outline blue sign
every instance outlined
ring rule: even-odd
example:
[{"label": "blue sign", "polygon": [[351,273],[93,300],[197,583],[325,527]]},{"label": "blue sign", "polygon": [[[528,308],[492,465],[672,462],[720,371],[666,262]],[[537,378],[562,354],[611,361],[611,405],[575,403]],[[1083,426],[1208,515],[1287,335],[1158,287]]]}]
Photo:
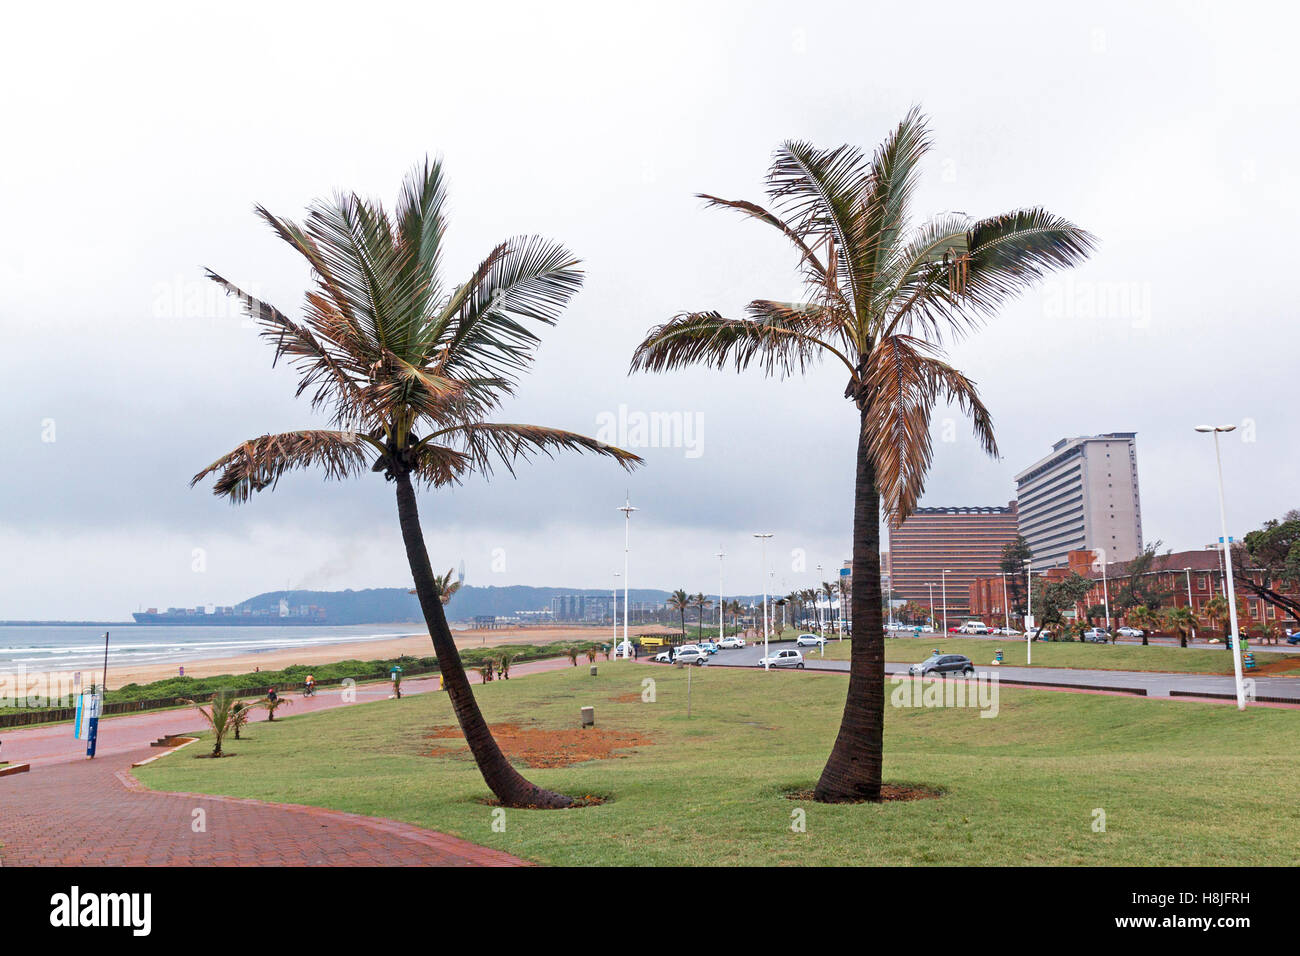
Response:
[{"label": "blue sign", "polygon": [[841,577],[845,577],[850,576],[851,572],[851,568],[841,568],[839,573]]}]

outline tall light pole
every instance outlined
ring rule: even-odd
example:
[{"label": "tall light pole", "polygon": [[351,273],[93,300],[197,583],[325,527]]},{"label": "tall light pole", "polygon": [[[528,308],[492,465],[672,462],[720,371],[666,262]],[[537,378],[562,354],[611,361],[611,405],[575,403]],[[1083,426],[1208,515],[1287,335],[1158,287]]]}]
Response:
[{"label": "tall light pole", "polygon": [[614,587],[612,591],[612,598],[611,617],[613,629],[615,657],[619,657],[618,648],[618,626],[617,603],[617,588],[618,580],[621,576],[620,572],[615,571],[614,576],[615,580]]},{"label": "tall light pole", "polygon": [[818,604],[818,625],[820,634],[824,639],[825,635],[825,618],[829,616],[829,595],[827,599],[826,615],[822,613],[821,599],[820,595],[824,594],[823,583],[823,566],[819,563],[816,567],[818,574],[817,578]]},{"label": "tall light pole", "polygon": [[1197,432],[1213,434],[1218,474],[1218,484],[1222,534],[1221,540],[1225,577],[1226,596],[1229,607],[1238,708],[1244,711],[1246,702],[1242,671],[1241,652],[1240,648],[1241,640],[1239,631],[1230,550],[1230,541],[1227,530],[1221,458],[1218,433],[1235,431],[1235,425],[1212,426],[1202,425],[1195,428]]},{"label": "tall light pole", "polygon": [[1032,644],[1031,623],[1033,618],[1032,613],[1032,559],[1025,562],[1027,582],[1027,608],[1025,634],[1026,632],[1027,656],[1027,664],[1032,664]]},{"label": "tall light pole", "polygon": [[[1190,574],[1192,569],[1189,566],[1184,569],[1186,576],[1188,604],[1189,611],[1193,616],[1193,620],[1195,620],[1195,611],[1193,603],[1192,591]],[[1192,628],[1192,638],[1194,641],[1196,633],[1195,625]]]},{"label": "tall light pole", "polygon": [[933,596],[933,582],[927,582],[927,586],[929,590],[930,608],[931,613],[930,622],[931,628],[936,623]]},{"label": "tall light pole", "polygon": [[769,669],[768,656],[768,622],[767,589],[766,560],[765,553],[766,541],[772,537],[773,533],[753,533],[754,537],[759,538],[761,542],[761,560],[763,591],[763,611],[764,667],[765,671]]},{"label": "tall light pole", "polygon": [[715,556],[719,558],[720,563],[719,580],[718,612],[719,620],[719,641],[723,640],[723,561],[726,555],[720,544],[720,550]]},{"label": "tall light pole", "polygon": [[1002,577],[1004,588],[1004,600],[1005,626],[1009,632],[1011,626],[1010,621],[1010,615],[1009,600],[1007,584],[1006,573],[1002,572]]},{"label": "tall light pole", "polygon": [[[1102,570],[1103,590],[1103,598],[1105,610],[1106,624],[1106,631],[1110,631],[1111,622],[1109,608],[1107,574],[1107,562],[1105,549],[1096,549],[1099,556]],[[1115,638],[1112,636],[1112,644]]]},{"label": "tall light pole", "polygon": [[949,569],[942,569],[941,574],[941,589],[943,609],[943,632],[946,637],[948,630],[946,592],[946,574],[951,572]]},{"label": "tall light pole", "polygon": [[638,509],[630,505],[630,496],[625,499],[625,505],[617,509],[623,512],[625,516],[625,568],[623,573],[625,590],[623,647],[621,649],[626,658],[626,648],[629,642],[629,620],[630,598],[629,563],[630,541],[630,514]]}]

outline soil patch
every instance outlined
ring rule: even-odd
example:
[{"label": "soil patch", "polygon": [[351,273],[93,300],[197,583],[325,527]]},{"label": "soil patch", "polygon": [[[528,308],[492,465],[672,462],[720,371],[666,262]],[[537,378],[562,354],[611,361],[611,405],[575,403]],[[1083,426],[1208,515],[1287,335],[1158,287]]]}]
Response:
[{"label": "soil patch", "polygon": [[[900,801],[908,801],[939,798],[944,795],[944,791],[938,788],[919,784],[899,784],[883,783],[881,789],[881,802]],[[805,802],[814,800],[814,788],[807,788],[787,791],[785,795],[787,799]],[[844,803],[856,803],[875,802],[874,801],[844,801]]]},{"label": "soil patch", "polygon": [[[504,753],[532,768],[557,768],[592,760],[618,758],[628,756],[620,751],[652,744],[652,739],[633,733],[603,730],[595,728],[559,730],[523,726],[513,723],[500,723],[489,728]],[[464,739],[458,725],[435,727],[428,739]],[[468,752],[468,746],[456,747],[437,747],[428,755],[435,756]]]}]

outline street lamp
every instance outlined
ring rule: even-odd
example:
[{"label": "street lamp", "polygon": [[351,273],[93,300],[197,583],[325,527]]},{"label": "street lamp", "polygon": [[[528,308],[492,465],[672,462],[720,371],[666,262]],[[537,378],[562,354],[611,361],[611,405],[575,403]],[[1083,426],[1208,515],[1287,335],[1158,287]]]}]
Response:
[{"label": "street lamp", "polygon": [[[765,573],[762,577],[763,590],[764,664],[765,671],[769,669],[768,654],[768,618],[767,595],[767,581]],[[759,538],[761,542],[761,569],[766,572],[765,548],[767,539],[773,538],[773,533],[753,533],[753,537]]]},{"label": "street lamp", "polygon": [[829,614],[829,598],[827,595],[827,601],[826,614],[823,613],[821,597],[825,592],[822,586],[823,565],[819,564],[815,567],[818,573],[817,578],[817,591],[819,596],[817,600],[818,614],[818,626],[821,637],[825,638],[825,619]]},{"label": "street lamp", "polygon": [[1225,574],[1226,596],[1229,607],[1238,709],[1245,710],[1245,699],[1240,646],[1241,640],[1238,623],[1231,557],[1229,549],[1230,540],[1227,531],[1221,458],[1218,436],[1220,432],[1230,432],[1235,430],[1236,425],[1211,426],[1203,425],[1194,427],[1197,432],[1213,434],[1218,474],[1218,484],[1222,534],[1221,540]]},{"label": "street lamp", "polygon": [[626,658],[626,649],[629,642],[629,619],[630,597],[629,564],[630,538],[630,514],[638,509],[630,505],[630,497],[626,497],[625,505],[617,509],[623,512],[625,516],[625,567],[623,576],[625,589],[624,614],[623,654]]},{"label": "street lamp", "polygon": [[[1188,607],[1189,611],[1193,616],[1193,620],[1195,620],[1195,610],[1193,604],[1191,581],[1190,575],[1192,568],[1186,567],[1184,570],[1186,575],[1187,587]],[[1196,634],[1195,628],[1193,625],[1192,630],[1192,638],[1194,641]]]},{"label": "street lamp", "polygon": [[615,580],[612,595],[611,617],[613,626],[614,645],[615,657],[619,656],[617,601],[617,588],[618,580],[621,576],[620,572],[615,571],[614,576]]},{"label": "street lamp", "polygon": [[718,612],[719,620],[719,641],[723,640],[723,560],[726,556],[720,544],[720,551],[714,555],[720,559],[719,584]]},{"label": "street lamp", "polygon": [[[1103,582],[1103,597],[1105,610],[1106,624],[1106,631],[1110,631],[1111,622],[1109,608],[1107,574],[1107,562],[1105,549],[1095,549],[1100,558]],[[1110,639],[1114,644],[1114,635]]]},{"label": "street lamp", "polygon": [[1032,637],[1031,633],[1033,620],[1032,611],[1032,558],[1025,562],[1027,580],[1027,610],[1025,627],[1027,650],[1027,665],[1032,663]]},{"label": "street lamp", "polygon": [[1006,573],[1002,572],[1002,577],[1004,588],[1004,601],[1005,625],[1008,632],[1011,628],[1010,619],[1010,612]]},{"label": "street lamp", "polygon": [[941,589],[943,609],[943,632],[946,636],[948,630],[946,592],[946,574],[951,573],[949,569],[942,569],[941,574]]},{"label": "street lamp", "polygon": [[933,596],[933,582],[927,582],[927,586],[929,590],[929,600],[931,613],[930,620],[930,625],[932,628],[935,622],[936,624]]}]

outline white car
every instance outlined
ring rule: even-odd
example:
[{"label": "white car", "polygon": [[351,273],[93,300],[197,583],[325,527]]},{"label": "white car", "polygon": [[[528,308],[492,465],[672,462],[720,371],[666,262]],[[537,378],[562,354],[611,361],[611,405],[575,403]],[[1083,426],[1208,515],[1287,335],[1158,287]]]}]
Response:
[{"label": "white car", "polygon": [[741,637],[737,635],[724,637],[719,643],[720,649],[733,649],[744,648],[746,644],[745,640]]},{"label": "white car", "polygon": [[989,629],[982,621],[967,621],[958,629],[958,633],[976,635],[985,635],[989,634]]},{"label": "white car", "polygon": [[828,639],[826,639],[814,634],[802,634],[797,637],[796,642],[796,646],[824,646]]},{"label": "white car", "polygon": [[677,663],[702,665],[708,662],[709,652],[696,645],[683,645],[677,649],[673,661]]},{"label": "white car", "polygon": [[767,657],[761,658],[757,664],[761,667],[794,667],[800,669],[804,668],[803,656],[798,650],[790,649],[783,649]]},{"label": "white car", "polygon": [[1130,638],[1142,637],[1142,631],[1139,629],[1127,626],[1119,627],[1116,633],[1119,636]]}]

